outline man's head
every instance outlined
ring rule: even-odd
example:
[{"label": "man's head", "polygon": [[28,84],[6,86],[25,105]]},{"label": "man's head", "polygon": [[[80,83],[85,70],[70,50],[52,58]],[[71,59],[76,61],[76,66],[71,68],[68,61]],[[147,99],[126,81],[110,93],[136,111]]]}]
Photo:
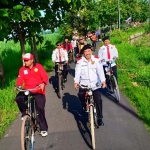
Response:
[{"label": "man's head", "polygon": [[106,44],[106,46],[110,44],[110,40],[109,36],[107,36],[102,39],[104,43],[105,46]]},{"label": "man's head", "polygon": [[57,48],[60,49],[61,47],[61,43],[62,42],[58,41],[56,43]]},{"label": "man's head", "polygon": [[64,40],[66,42],[68,42],[68,37],[65,37]]},{"label": "man's head", "polygon": [[81,50],[81,54],[83,54],[86,59],[89,60],[90,59],[92,54],[91,45],[89,44],[85,45]]},{"label": "man's head", "polygon": [[34,56],[30,53],[25,53],[27,54],[24,54],[22,58],[24,62],[26,67],[31,67],[33,64],[34,60]]}]

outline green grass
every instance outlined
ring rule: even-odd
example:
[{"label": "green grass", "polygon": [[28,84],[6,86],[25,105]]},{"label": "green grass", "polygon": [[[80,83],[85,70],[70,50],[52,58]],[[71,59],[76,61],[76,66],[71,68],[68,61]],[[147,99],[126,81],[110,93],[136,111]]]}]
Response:
[{"label": "green grass", "polygon": [[[19,112],[18,108],[15,101],[16,93],[13,91],[18,73],[19,69],[22,65],[21,52],[19,43],[14,44],[14,42],[12,41],[7,42],[9,43],[1,42],[0,43],[0,55],[2,60],[3,68],[4,66],[5,78],[5,85],[2,89],[1,81],[0,84],[0,139],[4,133],[5,130],[14,119],[15,119]],[[56,41],[61,39],[62,37],[58,34],[45,34],[44,37],[44,42],[41,44],[37,46],[39,58],[40,63],[44,66],[47,72],[49,72],[52,70],[53,66],[51,59],[52,52],[55,47],[55,45]],[[25,46],[26,50],[26,52],[30,52],[30,47],[27,43]]]},{"label": "green grass", "polygon": [[[130,28],[130,32],[126,31],[127,32],[116,33],[112,36],[112,41],[116,46],[119,52],[119,59],[117,63],[118,67],[119,85],[119,86],[121,90],[126,96],[129,100],[130,103],[134,108],[145,125],[149,132],[150,132],[150,98],[149,100],[150,94],[150,81],[149,83],[150,77],[150,64],[149,66],[150,58],[149,47],[145,45],[147,45],[148,40],[141,40],[137,42],[139,42],[138,44],[140,45],[134,44],[130,44],[127,39],[133,34],[140,30],[137,28],[132,30]],[[147,37],[148,38],[149,37],[145,35],[145,37]]]}]

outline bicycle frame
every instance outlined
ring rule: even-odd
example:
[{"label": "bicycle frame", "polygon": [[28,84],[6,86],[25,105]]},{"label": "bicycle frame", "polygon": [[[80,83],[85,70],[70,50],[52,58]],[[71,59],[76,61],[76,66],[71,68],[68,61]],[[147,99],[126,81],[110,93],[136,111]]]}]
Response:
[{"label": "bicycle frame", "polygon": [[58,65],[58,71],[57,69],[58,75],[58,81],[57,79],[58,83],[58,93],[57,93],[59,98],[62,98],[62,91],[64,87],[63,74],[63,73],[65,62],[57,62],[54,64]]}]

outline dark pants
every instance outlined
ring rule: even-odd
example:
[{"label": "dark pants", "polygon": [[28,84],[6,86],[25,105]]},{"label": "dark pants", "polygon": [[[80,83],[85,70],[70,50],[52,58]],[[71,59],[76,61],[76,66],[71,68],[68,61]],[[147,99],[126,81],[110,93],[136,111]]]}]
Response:
[{"label": "dark pants", "polygon": [[[47,131],[48,129],[47,120],[46,122],[45,113],[45,107],[46,99],[44,94],[35,93],[37,94],[33,94],[34,99],[35,99],[39,115],[39,120],[40,130],[43,131]],[[25,101],[27,100],[27,96],[23,93],[25,92],[20,92],[16,97],[16,101],[18,105],[19,109],[23,115],[26,113],[27,105],[26,106]]]},{"label": "dark pants", "polygon": [[[95,103],[96,101],[97,109],[97,114],[99,119],[103,118],[102,109],[102,101],[101,96],[100,89],[97,89],[93,91],[93,96]],[[82,104],[82,107],[86,108],[84,107],[86,107],[85,100],[85,95],[87,90],[85,89],[83,89],[79,88],[79,91],[78,96]]]},{"label": "dark pants", "polygon": [[[66,63],[64,66],[63,64],[63,68],[62,75],[63,73],[63,78],[67,78],[68,72],[68,65]],[[58,65],[55,65],[55,75],[58,76]]]},{"label": "dark pants", "polygon": [[[116,65],[112,67],[112,69],[113,73],[116,78],[117,82],[118,82],[117,67]],[[106,78],[106,74],[105,67],[107,66],[103,66],[104,71],[105,75]]]},{"label": "dark pants", "polygon": [[94,52],[96,48],[96,41],[92,41],[92,45]]}]

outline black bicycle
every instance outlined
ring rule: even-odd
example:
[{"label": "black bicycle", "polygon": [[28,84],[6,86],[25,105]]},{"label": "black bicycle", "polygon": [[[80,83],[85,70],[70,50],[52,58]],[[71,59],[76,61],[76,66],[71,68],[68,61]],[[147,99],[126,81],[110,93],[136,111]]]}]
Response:
[{"label": "black bicycle", "polygon": [[59,98],[62,98],[62,91],[65,87],[64,82],[65,84],[63,76],[64,65],[67,63],[63,62],[57,62],[54,64],[59,66],[58,67],[57,73],[58,71],[57,81],[58,93],[57,93]]},{"label": "black bicycle", "polygon": [[[112,69],[111,64],[114,63],[114,60],[108,60],[110,61],[105,61],[108,66],[106,67],[105,68],[106,76],[106,80],[107,88],[109,93],[114,94],[116,101],[119,102],[120,101],[120,97],[119,88],[116,78],[113,73]],[[104,60],[103,61],[104,63]]]},{"label": "black bicycle", "polygon": [[21,150],[33,150],[34,148],[35,139],[34,135],[36,131],[40,132],[40,129],[38,117],[39,114],[38,113],[37,106],[34,98],[33,97],[31,92],[30,91],[36,90],[40,87],[38,85],[36,88],[32,89],[28,89],[24,90],[18,87],[16,87],[17,90],[21,92],[25,92],[23,93],[27,96],[27,100],[26,103],[28,107],[27,111],[26,109],[26,114],[27,115],[23,116],[22,120],[21,131]]}]

